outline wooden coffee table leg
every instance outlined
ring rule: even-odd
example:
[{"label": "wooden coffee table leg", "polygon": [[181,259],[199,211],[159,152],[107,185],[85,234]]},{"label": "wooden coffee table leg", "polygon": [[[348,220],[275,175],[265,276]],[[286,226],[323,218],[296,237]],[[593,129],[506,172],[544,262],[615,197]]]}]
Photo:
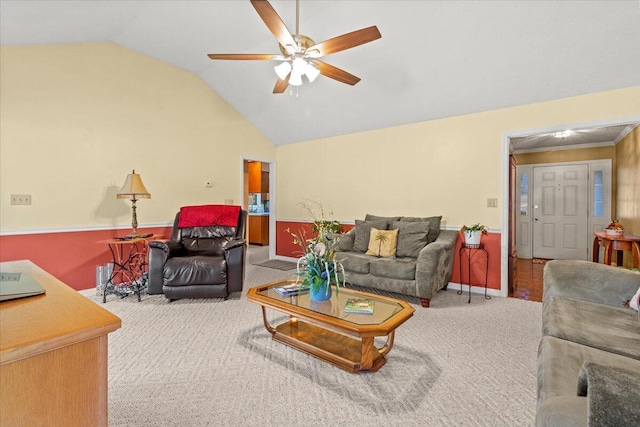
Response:
[{"label": "wooden coffee table leg", "polygon": [[379,353],[384,356],[385,355],[389,353],[393,346],[395,333],[394,329],[387,337],[387,341],[383,347],[379,349]]},{"label": "wooden coffee table leg", "polygon": [[373,365],[374,358],[378,355],[378,351],[374,345],[374,337],[362,337],[362,354],[360,370],[366,370],[370,369]]},{"label": "wooden coffee table leg", "polygon": [[266,329],[272,334],[274,334],[276,330],[269,324],[266,315],[266,311],[265,306],[261,306],[262,310],[263,318],[263,322],[265,326]]}]

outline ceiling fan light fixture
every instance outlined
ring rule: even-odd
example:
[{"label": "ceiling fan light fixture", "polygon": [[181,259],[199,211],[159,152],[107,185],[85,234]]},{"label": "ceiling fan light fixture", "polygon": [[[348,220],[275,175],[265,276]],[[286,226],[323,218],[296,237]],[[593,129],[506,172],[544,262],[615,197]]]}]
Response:
[{"label": "ceiling fan light fixture", "polygon": [[302,75],[306,74],[309,64],[302,58],[298,57],[293,60],[292,68],[293,67],[292,73],[295,74],[302,76]]},{"label": "ceiling fan light fixture", "polygon": [[274,67],[274,69],[280,80],[285,80],[288,74],[292,71],[292,67],[290,63],[286,61]]},{"label": "ceiling fan light fixture", "polygon": [[289,80],[289,84],[293,86],[301,86],[302,84],[301,74],[296,73],[294,69],[294,72],[291,73]]},{"label": "ceiling fan light fixture", "polygon": [[308,64],[307,68],[306,75],[310,82],[312,82],[320,75],[320,71],[314,66],[312,64]]}]

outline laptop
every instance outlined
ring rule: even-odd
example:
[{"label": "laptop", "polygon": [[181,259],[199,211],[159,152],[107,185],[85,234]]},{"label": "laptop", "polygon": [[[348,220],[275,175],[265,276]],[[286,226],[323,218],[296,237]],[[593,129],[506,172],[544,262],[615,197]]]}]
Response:
[{"label": "laptop", "polygon": [[44,288],[28,274],[22,273],[12,273],[0,272],[0,301],[4,301],[39,295],[43,294],[46,292]]}]

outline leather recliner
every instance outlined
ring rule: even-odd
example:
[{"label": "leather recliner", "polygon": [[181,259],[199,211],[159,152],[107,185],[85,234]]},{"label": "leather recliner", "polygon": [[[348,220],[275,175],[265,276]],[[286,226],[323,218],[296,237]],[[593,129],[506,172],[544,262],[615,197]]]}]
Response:
[{"label": "leather recliner", "polygon": [[179,228],[180,211],[176,215],[170,241],[153,241],[149,243],[149,271],[148,294],[164,294],[169,301],[185,298],[226,298],[230,293],[242,291],[244,279],[244,263],[246,252],[246,227],[247,211],[240,210],[237,227],[219,226],[195,227]]}]

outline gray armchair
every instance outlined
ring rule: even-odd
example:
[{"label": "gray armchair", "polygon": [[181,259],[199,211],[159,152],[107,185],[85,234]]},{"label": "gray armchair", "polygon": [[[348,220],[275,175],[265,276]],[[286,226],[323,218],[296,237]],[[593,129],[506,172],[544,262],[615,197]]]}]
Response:
[{"label": "gray armchair", "polygon": [[226,298],[230,293],[242,291],[244,279],[244,263],[246,252],[246,226],[247,212],[241,209],[236,227],[221,226],[193,227],[179,228],[180,212],[176,215],[170,241],[153,241],[149,243],[149,273],[148,294],[164,294],[170,301],[183,298]]}]

